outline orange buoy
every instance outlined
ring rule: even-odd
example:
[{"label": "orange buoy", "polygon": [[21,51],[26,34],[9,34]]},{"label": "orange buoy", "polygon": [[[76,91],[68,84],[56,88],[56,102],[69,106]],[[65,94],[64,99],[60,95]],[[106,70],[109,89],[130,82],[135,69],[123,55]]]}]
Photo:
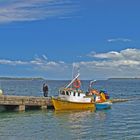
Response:
[{"label": "orange buoy", "polygon": [[80,80],[76,79],[73,84],[74,87],[76,88],[80,88],[81,84]]}]

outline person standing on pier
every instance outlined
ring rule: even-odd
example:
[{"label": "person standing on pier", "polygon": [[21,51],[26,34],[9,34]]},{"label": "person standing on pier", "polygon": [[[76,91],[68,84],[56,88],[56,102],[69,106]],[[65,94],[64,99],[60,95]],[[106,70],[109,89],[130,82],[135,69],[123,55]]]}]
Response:
[{"label": "person standing on pier", "polygon": [[43,85],[43,89],[44,97],[48,97],[48,86],[45,82]]}]

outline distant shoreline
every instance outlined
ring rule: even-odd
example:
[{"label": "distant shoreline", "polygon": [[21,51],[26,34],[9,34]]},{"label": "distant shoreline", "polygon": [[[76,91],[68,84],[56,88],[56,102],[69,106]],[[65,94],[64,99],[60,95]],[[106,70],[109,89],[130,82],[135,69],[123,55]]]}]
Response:
[{"label": "distant shoreline", "polygon": [[109,78],[106,80],[140,80],[140,78]]},{"label": "distant shoreline", "polygon": [[[0,80],[47,80],[41,77],[0,77]],[[102,80],[100,81],[105,80],[140,80],[140,78],[110,78],[106,79],[101,79],[96,81],[99,81]],[[47,79],[50,80],[58,80],[59,81],[60,80],[61,82],[61,79]],[[89,79],[85,80],[87,79],[82,79],[80,80],[87,81],[91,81]],[[62,79],[65,81],[69,81],[72,79]]]},{"label": "distant shoreline", "polygon": [[0,80],[45,80],[45,79],[40,77],[36,78],[31,78],[33,77],[29,78],[23,77],[24,78],[16,77],[0,77]]}]

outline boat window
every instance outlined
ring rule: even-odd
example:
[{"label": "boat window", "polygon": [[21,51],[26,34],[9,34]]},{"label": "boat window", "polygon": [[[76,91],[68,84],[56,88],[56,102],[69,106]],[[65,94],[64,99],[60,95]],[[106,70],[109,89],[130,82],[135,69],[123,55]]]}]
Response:
[{"label": "boat window", "polygon": [[73,92],[73,96],[77,95],[75,94],[77,93]]},{"label": "boat window", "polygon": [[63,95],[65,95],[65,91],[63,91],[59,92]]},{"label": "boat window", "polygon": [[78,96],[80,96],[80,92],[78,92]]},{"label": "boat window", "polygon": [[70,92],[66,91],[66,95],[69,95],[69,93]]}]

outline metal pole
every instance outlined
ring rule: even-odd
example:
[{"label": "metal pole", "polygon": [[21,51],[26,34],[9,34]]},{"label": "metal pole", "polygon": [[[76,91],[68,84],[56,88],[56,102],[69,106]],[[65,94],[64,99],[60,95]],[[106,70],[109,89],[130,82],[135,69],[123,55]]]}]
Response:
[{"label": "metal pole", "polygon": [[67,88],[80,76],[80,74],[79,72],[76,76],[66,87]]}]

